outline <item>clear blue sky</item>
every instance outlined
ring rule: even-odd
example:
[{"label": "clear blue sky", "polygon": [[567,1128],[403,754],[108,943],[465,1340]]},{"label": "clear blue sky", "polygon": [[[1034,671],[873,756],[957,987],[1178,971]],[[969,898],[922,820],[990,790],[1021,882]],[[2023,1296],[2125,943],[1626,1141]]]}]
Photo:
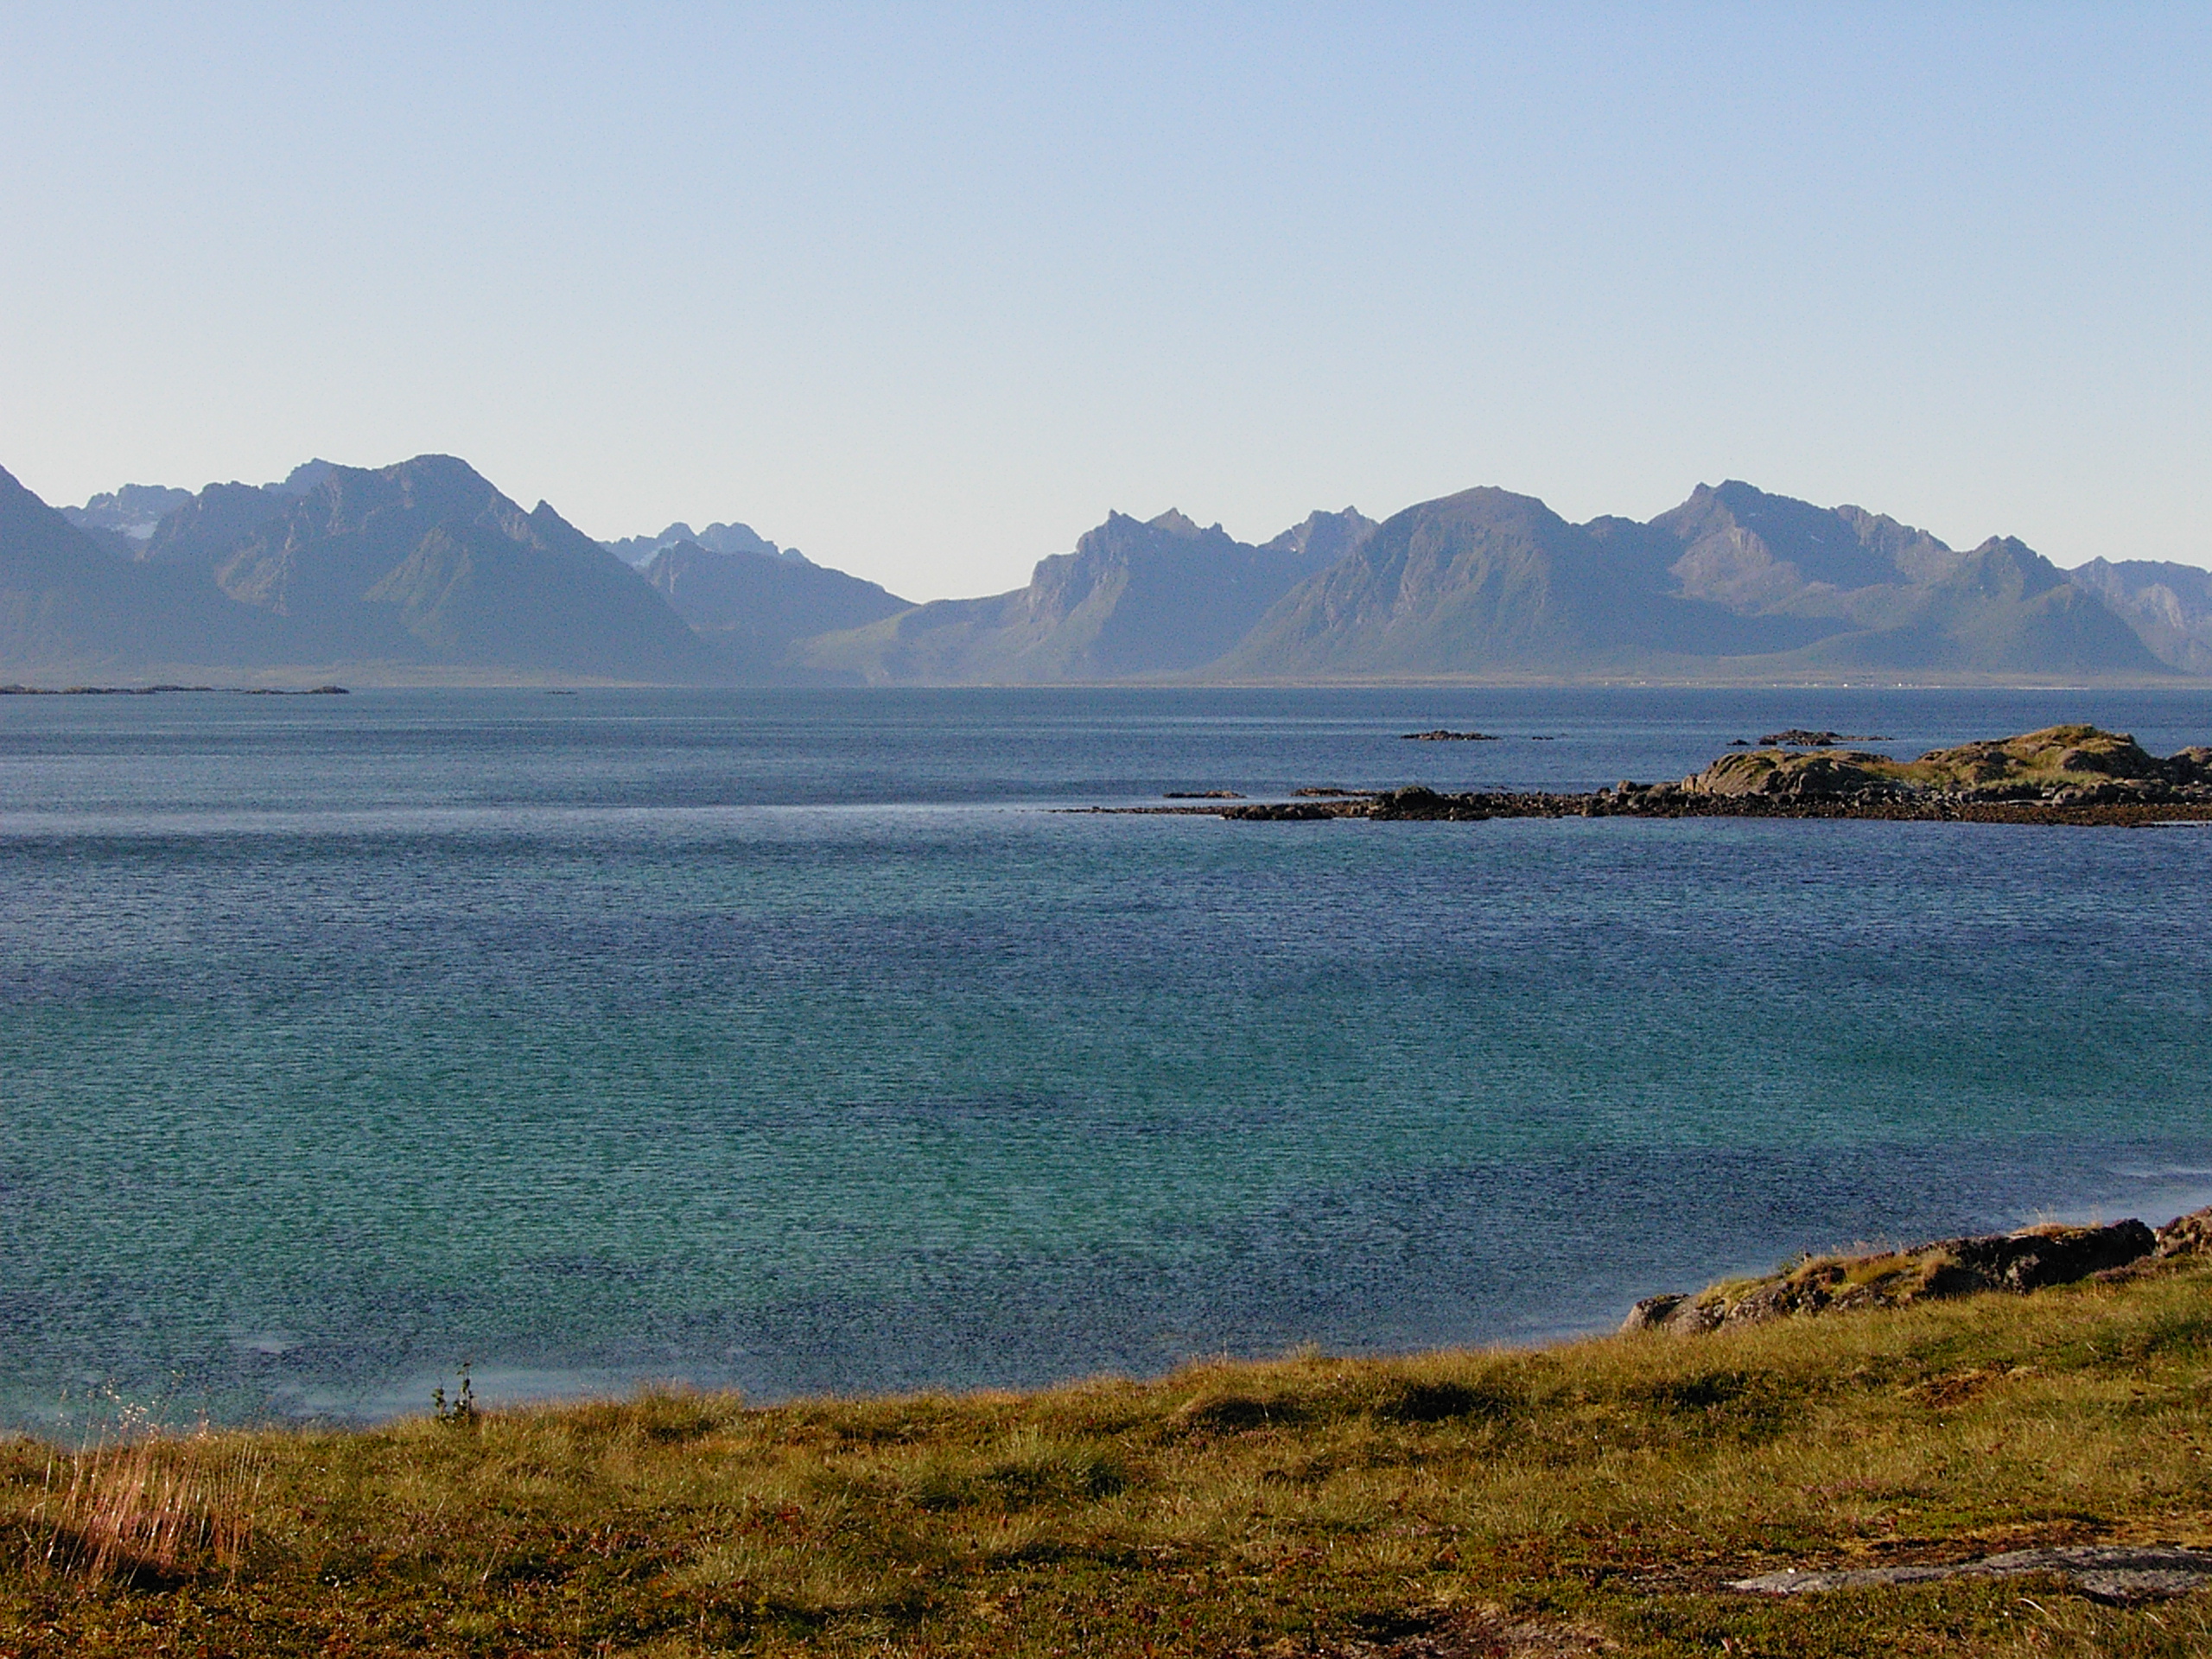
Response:
[{"label": "clear blue sky", "polygon": [[1960,544],[2008,531],[2069,565],[2098,555],[2211,562],[2212,6],[1766,4],[1726,6],[99,6],[0,2],[0,462],[57,504],[122,483],[275,478],[309,454],[371,466],[431,449],[463,454],[527,507],[541,497],[603,537],[729,517],[917,598],[1005,588],[1115,507],[1147,516],[1172,505],[1257,539],[1324,505],[1382,512],[1480,482],[1538,493],[1567,515],[1651,514],[1721,477],[1896,513]]}]

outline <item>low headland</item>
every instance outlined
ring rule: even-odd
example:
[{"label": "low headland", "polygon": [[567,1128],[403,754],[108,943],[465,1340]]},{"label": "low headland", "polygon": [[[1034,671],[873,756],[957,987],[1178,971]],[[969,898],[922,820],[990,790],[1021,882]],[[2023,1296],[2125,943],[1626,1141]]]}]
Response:
[{"label": "low headland", "polygon": [[[1345,818],[1475,822],[1494,818],[1592,817],[1847,818],[2022,823],[2140,825],[2164,822],[2212,820],[2212,747],[2192,747],[2164,759],[2149,754],[2129,735],[2070,723],[2000,740],[1977,741],[1903,760],[1870,751],[1821,746],[1838,734],[1794,732],[1775,734],[1765,747],[1740,746],[1680,782],[1623,783],[1588,793],[1496,791],[1443,793],[1420,785],[1373,791],[1319,787],[1299,791],[1297,799],[1205,806],[1100,808],[1099,811],[1206,814],[1235,820],[1319,820]],[[1414,741],[1480,738],[1482,734],[1405,734]]]},{"label": "low headland", "polygon": [[1193,1364],[1154,1382],[1105,1377],[1034,1392],[806,1400],[756,1408],[734,1397],[663,1390],[620,1402],[481,1410],[465,1389],[425,1416],[363,1430],[212,1431],[63,1449],[25,1440],[0,1445],[0,1654],[1199,1654],[1426,1659],[1480,1655],[2201,1655],[2212,1642],[2212,1211],[2167,1224],[2057,1228],[1788,1263],[1771,1276],[1646,1300],[1620,1334],[1534,1349]]},{"label": "low headland", "polygon": [[347,696],[348,687],[330,683],[302,688],[278,686],[223,686],[163,683],[133,685],[74,684],[48,688],[12,683],[0,685],[0,696],[146,696],[176,694],[222,694],[249,696]]}]

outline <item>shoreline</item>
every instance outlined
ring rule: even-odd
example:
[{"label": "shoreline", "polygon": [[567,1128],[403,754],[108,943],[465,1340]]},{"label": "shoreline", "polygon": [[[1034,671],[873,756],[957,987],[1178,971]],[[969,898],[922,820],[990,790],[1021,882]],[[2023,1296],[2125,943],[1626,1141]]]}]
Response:
[{"label": "shoreline", "polygon": [[[678,1368],[655,1370],[534,1363],[469,1363],[478,1397],[487,1411],[561,1412],[622,1404],[666,1390],[742,1399],[748,1409],[784,1411],[829,1405],[880,1406],[915,1401],[1022,1398],[1102,1384],[1147,1389],[1194,1366],[1264,1367],[1310,1353],[1353,1365],[1407,1365],[1468,1355],[1533,1356],[1605,1339],[1630,1328],[1637,1310],[1656,1300],[1690,1302],[1719,1287],[1765,1282],[1807,1262],[1920,1254],[1958,1240],[2013,1237],[2042,1230],[2091,1230],[2138,1219],[2155,1232],[2212,1211],[2212,1182],[2202,1175],[2160,1185],[2156,1205],[2129,1200],[2144,1213],[2118,1219],[2112,1201],[2046,1203],[2012,1212],[2014,1220],[1989,1232],[1949,1235],[1942,1239],[1876,1235],[1826,1245],[1783,1243],[1776,1255],[1748,1253],[1738,1266],[1710,1262],[1668,1287],[1662,1268],[1630,1283],[1611,1313],[1524,1334],[1481,1336],[1401,1347],[1332,1347],[1307,1338],[1249,1350],[1206,1349],[1187,1352],[1154,1367],[1105,1366],[1052,1373],[1033,1381],[1009,1382],[929,1382],[885,1388],[807,1387],[789,1392],[760,1390],[722,1378],[696,1381]],[[356,1434],[377,1433],[426,1417],[435,1388],[453,1384],[456,1372],[428,1372],[360,1395],[358,1406],[216,1419],[200,1408],[181,1421],[220,1433]],[[20,1418],[0,1425],[0,1445],[12,1440],[67,1449],[87,1426],[57,1421],[34,1427]],[[111,1402],[159,1433],[190,1433],[164,1421],[160,1409],[111,1392]],[[511,1387],[518,1377],[551,1385]]]},{"label": "shoreline", "polygon": [[1049,810],[1071,815],[1207,817],[1237,822],[1318,822],[1335,820],[1476,823],[1497,819],[1620,817],[1655,820],[1699,818],[1800,819],[2146,828],[2212,822],[2212,802],[2071,804],[1775,801],[1743,798],[1668,796],[1655,801],[1601,791],[1586,794],[1474,791],[1446,794],[1410,785],[1394,790],[1329,791],[1327,798],[1192,804],[1064,807]]},{"label": "shoreline", "polygon": [[1196,1362],[1147,1382],[1096,1377],[1047,1389],[753,1404],[734,1395],[648,1390],[620,1402],[488,1410],[464,1389],[435,1412],[370,1429],[225,1431],[60,1448],[0,1441],[0,1522],[19,1547],[0,1558],[0,1651],[104,1658],[149,1651],[862,1654],[1210,1653],[1228,1659],[1465,1659],[1730,1650],[1809,1656],[2019,1652],[2023,1633],[2072,1631],[2066,1651],[2193,1652],[2172,1633],[2212,1630],[2212,1497],[2202,1469],[2212,1256],[2188,1252],[2124,1273],[1840,1313],[1598,1337],[1534,1351],[1460,1351],[1370,1360],[1303,1352],[1266,1362]]}]

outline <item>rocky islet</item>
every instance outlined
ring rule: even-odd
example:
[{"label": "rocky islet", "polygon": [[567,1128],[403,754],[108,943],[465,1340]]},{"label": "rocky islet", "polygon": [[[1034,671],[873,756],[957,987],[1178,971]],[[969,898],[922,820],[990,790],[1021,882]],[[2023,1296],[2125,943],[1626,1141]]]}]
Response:
[{"label": "rocky islet", "polygon": [[1373,791],[1306,789],[1285,801],[1242,801],[1222,806],[1095,810],[1212,813],[1236,821],[1298,821],[1341,818],[1471,822],[1502,817],[1633,817],[1668,818],[1698,817],[1843,817],[1963,822],[2130,824],[2212,819],[2212,747],[2195,746],[2163,759],[2146,753],[2131,735],[2067,723],[2005,739],[1976,741],[1902,760],[1866,749],[1770,747],[1726,752],[1701,771],[1675,782],[1644,784],[1629,780],[1588,793],[1501,791],[1443,792],[1417,784]]}]

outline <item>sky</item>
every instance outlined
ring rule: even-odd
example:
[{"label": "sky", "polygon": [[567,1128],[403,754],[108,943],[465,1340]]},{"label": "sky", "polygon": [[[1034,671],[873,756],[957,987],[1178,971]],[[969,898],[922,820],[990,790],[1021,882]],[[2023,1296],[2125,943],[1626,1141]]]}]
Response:
[{"label": "sky", "polygon": [[1115,509],[1147,518],[1173,505],[1249,540],[1347,504],[1376,516],[1482,483],[1539,495],[1567,517],[1649,516],[1721,479],[1891,513],[1961,546],[2012,533],[2065,566],[2101,556],[2212,563],[2212,4],[1357,5],[55,5],[0,0],[0,464],[57,505],[123,484],[275,480],[310,455],[370,467],[429,451],[461,454],[526,507],[543,499],[601,538],[728,518],[917,599],[1007,589]]}]

